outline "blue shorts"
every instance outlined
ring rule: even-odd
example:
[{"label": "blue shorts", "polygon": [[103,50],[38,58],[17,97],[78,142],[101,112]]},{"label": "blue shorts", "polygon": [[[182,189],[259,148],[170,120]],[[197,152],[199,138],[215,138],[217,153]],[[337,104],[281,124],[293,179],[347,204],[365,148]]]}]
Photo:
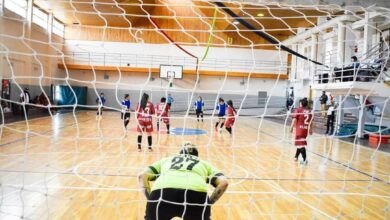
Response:
[{"label": "blue shorts", "polygon": [[220,114],[222,113],[218,114],[219,119],[220,118],[224,118],[225,116],[225,114]]}]

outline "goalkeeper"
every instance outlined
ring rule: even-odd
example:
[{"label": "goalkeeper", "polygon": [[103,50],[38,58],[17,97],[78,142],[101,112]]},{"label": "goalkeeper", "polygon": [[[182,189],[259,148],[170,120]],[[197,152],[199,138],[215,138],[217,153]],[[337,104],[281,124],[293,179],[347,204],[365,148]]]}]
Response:
[{"label": "goalkeeper", "polygon": [[203,123],[203,115],[204,107],[204,103],[201,96],[200,95],[194,105],[197,118],[198,123],[199,121],[199,116],[201,116],[201,120]]},{"label": "goalkeeper", "polygon": [[[156,219],[161,220],[170,220],[175,217],[179,217],[185,220],[209,220],[211,213],[211,205],[215,203],[223,194],[226,190],[228,186],[228,182],[226,178],[222,173],[207,162],[202,160],[198,156],[198,151],[196,147],[190,143],[186,143],[177,155],[164,158],[145,169],[143,173],[139,175],[139,181],[142,188],[148,201],[146,207],[145,220],[152,220]],[[209,183],[216,188],[210,196],[207,194]],[[150,181],[156,181],[151,188]]]}]

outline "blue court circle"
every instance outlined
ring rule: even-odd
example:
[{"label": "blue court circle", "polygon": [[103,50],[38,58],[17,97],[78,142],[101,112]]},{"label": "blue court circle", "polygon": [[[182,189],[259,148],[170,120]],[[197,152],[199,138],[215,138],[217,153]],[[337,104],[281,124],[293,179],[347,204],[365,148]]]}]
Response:
[{"label": "blue court circle", "polygon": [[199,129],[183,128],[174,128],[170,129],[170,134],[173,135],[200,135],[207,134],[207,132],[203,130]]}]

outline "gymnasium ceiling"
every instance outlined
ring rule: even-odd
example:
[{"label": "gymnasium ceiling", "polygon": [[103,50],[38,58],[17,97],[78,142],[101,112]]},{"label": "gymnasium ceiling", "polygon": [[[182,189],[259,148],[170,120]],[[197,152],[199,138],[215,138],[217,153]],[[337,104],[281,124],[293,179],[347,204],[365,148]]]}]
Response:
[{"label": "gymnasium ceiling", "polygon": [[[158,24],[160,23],[167,28],[179,29],[177,21],[184,24],[185,29],[196,29],[201,27],[195,25],[194,28],[191,28],[191,24],[197,24],[205,21],[210,24],[212,23],[215,5],[207,1],[173,0],[95,0],[95,8],[92,4],[93,0],[34,0],[36,5],[47,11],[52,11],[54,16],[69,26],[78,24],[96,26],[105,26],[107,21],[107,26],[122,27],[129,27],[129,21],[132,27],[152,27],[150,20],[146,17],[148,12]],[[264,30],[269,34],[281,40],[295,34],[298,27],[312,27],[316,21],[316,16],[322,16],[331,17],[338,11],[327,9],[327,11],[321,10],[317,10],[311,7],[300,7],[296,8],[286,7],[282,7],[275,5],[267,5],[257,6],[246,4],[240,5],[233,3],[224,3],[227,7],[238,15],[244,18],[256,28]],[[233,19],[221,10],[217,12],[216,30],[233,33],[238,29],[243,30],[242,35],[250,35],[249,31],[239,24],[233,25]],[[174,19],[174,13],[181,18]],[[203,17],[203,19],[199,19],[199,15]],[[202,27],[209,29],[207,25]]]}]

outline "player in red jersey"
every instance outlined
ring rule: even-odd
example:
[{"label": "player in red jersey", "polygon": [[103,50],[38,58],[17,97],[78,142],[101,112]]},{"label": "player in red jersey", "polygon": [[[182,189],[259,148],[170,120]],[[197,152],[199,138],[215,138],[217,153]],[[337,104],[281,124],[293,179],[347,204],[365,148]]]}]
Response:
[{"label": "player in red jersey", "polygon": [[159,104],[156,105],[157,114],[158,118],[157,123],[157,130],[159,130],[159,122],[162,121],[166,124],[167,132],[168,135],[169,133],[170,126],[169,121],[169,115],[170,107],[166,102],[166,98],[164,97],[162,97]]},{"label": "player in red jersey", "polygon": [[228,100],[227,103],[228,106],[227,111],[227,119],[225,123],[225,127],[227,131],[228,131],[231,136],[232,134],[232,127],[235,121],[235,115],[236,111],[233,105],[232,100]]},{"label": "player in red jersey", "polygon": [[305,148],[307,144],[306,139],[308,135],[308,134],[312,135],[312,121],[313,117],[311,111],[311,110],[308,106],[308,102],[307,98],[304,98],[300,100],[300,107],[295,110],[293,114],[293,118],[290,130],[291,134],[293,131],[294,127],[296,128],[295,137],[295,146],[297,147],[295,157],[295,161],[298,161],[299,154],[302,154],[303,160],[302,164],[307,164],[306,155],[306,148]]},{"label": "player in red jersey", "polygon": [[140,103],[138,103],[136,110],[136,116],[138,123],[137,127],[138,135],[137,140],[138,146],[138,150],[141,151],[142,135],[144,132],[147,134],[148,140],[148,148],[151,152],[152,150],[152,137],[151,132],[153,132],[152,115],[156,114],[155,113],[155,109],[153,105],[149,100],[149,95],[145,93],[144,93],[141,99]]}]

